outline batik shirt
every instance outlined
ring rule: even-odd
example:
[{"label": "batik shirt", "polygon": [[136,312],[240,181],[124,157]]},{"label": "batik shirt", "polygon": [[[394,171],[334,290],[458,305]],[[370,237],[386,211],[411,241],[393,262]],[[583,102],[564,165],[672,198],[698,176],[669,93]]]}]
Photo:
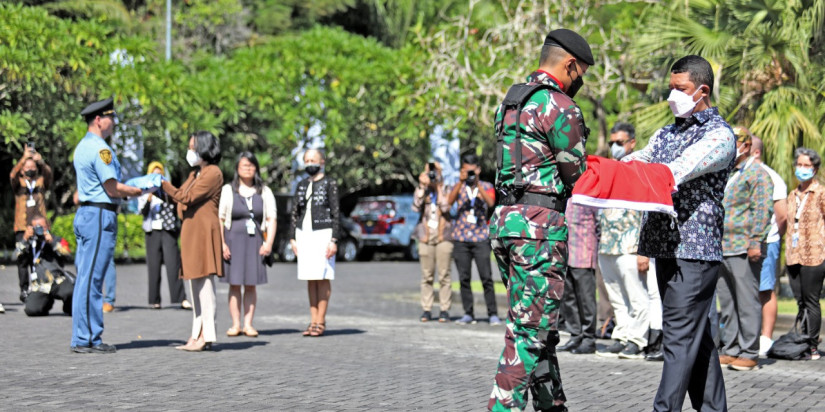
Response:
[{"label": "batik shirt", "polygon": [[673,173],[677,189],[673,196],[674,209],[678,215],[675,219],[664,213],[646,212],[640,238],[639,254],[653,258],[671,258],[716,261],[722,261],[722,238],[724,215],[723,201],[725,185],[733,165],[736,152],[735,140],[732,130],[714,107],[691,115],[657,131],[644,149],[624,157],[622,161],[636,160],[667,165]]},{"label": "batik shirt", "polygon": [[599,221],[600,237],[598,254],[607,255],[615,255],[636,254],[638,249],[639,238],[643,212],[639,211],[624,209],[615,209],[601,209],[599,212]]},{"label": "batik shirt", "polygon": [[477,186],[469,190],[477,196],[472,200],[468,193],[468,187],[466,185],[462,188],[456,201],[457,214],[452,227],[452,240],[462,242],[483,242],[489,240],[489,231],[487,219],[488,210],[488,206],[484,200],[478,195],[478,190],[484,190],[490,197],[495,196],[493,186],[490,182],[479,181]]},{"label": "batik shirt", "polygon": [[765,242],[771,226],[773,184],[770,175],[758,164],[754,164],[754,158],[750,158],[739,166],[730,176],[725,192],[723,203],[725,210],[723,246],[723,254],[728,257],[747,253],[747,249],[760,249],[762,242]]},{"label": "batik shirt", "polygon": [[815,180],[804,192],[798,186],[788,195],[787,206],[788,223],[787,227],[786,246],[786,264],[790,265],[819,266],[825,259],[825,188]]},{"label": "batik shirt", "polygon": [[[585,147],[587,132],[581,111],[572,99],[563,93],[557,82],[546,72],[536,71],[526,79],[529,84],[547,84],[553,90],[542,90],[533,94],[524,106],[520,119],[516,123],[516,110],[503,111],[500,105],[495,116],[496,135],[503,135],[502,167],[496,173],[496,186],[512,186],[515,181],[515,168],[513,158],[516,124],[521,128],[522,160],[522,171],[526,192],[557,195],[563,199],[570,196],[573,186],[586,168],[585,157]],[[491,238],[513,237],[518,238],[557,240],[567,240],[567,230],[562,213],[544,207],[518,204],[496,207],[490,225]]]},{"label": "batik shirt", "polygon": [[568,266],[576,268],[595,268],[598,260],[599,230],[598,219],[598,209],[593,207],[574,204],[568,200],[565,217],[569,232],[568,247]]}]

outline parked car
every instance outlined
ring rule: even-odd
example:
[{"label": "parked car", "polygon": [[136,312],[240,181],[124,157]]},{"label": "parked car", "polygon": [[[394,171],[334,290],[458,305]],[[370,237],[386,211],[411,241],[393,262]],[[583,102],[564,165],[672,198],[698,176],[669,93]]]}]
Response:
[{"label": "parked car", "polygon": [[[294,196],[283,194],[275,194],[278,213],[277,220],[277,227],[276,236],[273,250],[278,253],[280,260],[286,262],[296,262],[296,257],[291,248],[289,243],[290,237],[289,231],[292,207]],[[341,217],[341,239],[338,240],[338,247],[337,260],[349,262],[355,260],[361,250],[362,242],[360,238],[360,227],[350,219],[345,217]]]},{"label": "parked car", "polygon": [[402,251],[407,259],[418,260],[418,250],[416,241],[413,239],[414,229],[419,219],[419,213],[412,211],[413,194],[388,196],[366,197],[359,199],[354,209],[350,215],[351,220],[360,227],[360,238],[362,242],[362,247],[358,257],[361,260],[370,260],[376,251]]}]

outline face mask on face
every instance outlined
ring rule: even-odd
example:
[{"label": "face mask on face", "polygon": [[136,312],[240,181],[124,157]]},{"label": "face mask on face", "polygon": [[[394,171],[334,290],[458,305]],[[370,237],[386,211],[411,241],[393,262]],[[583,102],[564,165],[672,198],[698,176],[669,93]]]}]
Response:
[{"label": "face mask on face", "polygon": [[24,175],[29,178],[33,178],[36,176],[37,172],[36,170],[28,170],[24,172]]},{"label": "face mask on face", "polygon": [[186,155],[186,159],[188,163],[191,167],[194,167],[200,164],[201,160],[196,152],[192,150],[188,150]]},{"label": "face mask on face", "polygon": [[808,168],[798,167],[795,170],[795,174],[796,178],[802,182],[803,182],[807,181],[813,178],[814,174],[814,172],[812,168]]},{"label": "face mask on face", "polygon": [[694,96],[702,90],[699,87],[691,96],[681,91],[673,89],[667,99],[671,110],[676,118],[686,118],[690,116],[694,108],[698,102],[693,100]]},{"label": "face mask on face", "polygon": [[321,168],[321,166],[317,164],[307,164],[305,167],[305,172],[309,174],[311,176],[313,176],[320,172]]},{"label": "face mask on face", "polygon": [[611,146],[611,154],[614,160],[619,160],[626,155],[626,151],[624,147],[624,146],[616,144],[612,145]]},{"label": "face mask on face", "polygon": [[[582,78],[577,69],[575,71],[578,75],[576,79],[572,82],[566,93],[571,99],[574,98],[578,91],[580,90],[584,83]],[[575,62],[574,65],[575,67]]]},{"label": "face mask on face", "polygon": [[737,154],[736,157],[737,159],[742,156],[746,154],[746,150],[744,146],[741,147],[741,148],[737,150]]}]

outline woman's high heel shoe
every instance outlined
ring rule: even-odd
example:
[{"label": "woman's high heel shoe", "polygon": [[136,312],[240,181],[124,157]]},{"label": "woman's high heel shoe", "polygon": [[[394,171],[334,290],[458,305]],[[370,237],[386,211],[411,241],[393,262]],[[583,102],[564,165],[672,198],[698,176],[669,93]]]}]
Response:
[{"label": "woman's high heel shoe", "polygon": [[194,344],[195,340],[195,339],[190,337],[186,344],[177,346],[176,345],[175,349],[180,350],[184,350],[185,348],[190,346]]},{"label": "woman's high heel shoe", "polygon": [[210,350],[213,343],[209,342],[203,342],[199,343],[196,341],[190,346],[188,345],[181,350],[183,350],[191,352],[199,352],[205,350]]}]

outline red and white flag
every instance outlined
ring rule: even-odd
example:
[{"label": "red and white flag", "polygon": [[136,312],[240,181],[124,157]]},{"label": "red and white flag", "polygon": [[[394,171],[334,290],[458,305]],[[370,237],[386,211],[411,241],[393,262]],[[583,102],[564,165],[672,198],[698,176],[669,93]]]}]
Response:
[{"label": "red and white flag", "polygon": [[666,213],[675,217],[672,195],[675,191],[675,182],[671,171],[665,164],[647,163],[637,161],[623,162],[591,155],[587,157],[587,169],[575,184],[571,199],[572,203],[600,208],[615,208]]}]

